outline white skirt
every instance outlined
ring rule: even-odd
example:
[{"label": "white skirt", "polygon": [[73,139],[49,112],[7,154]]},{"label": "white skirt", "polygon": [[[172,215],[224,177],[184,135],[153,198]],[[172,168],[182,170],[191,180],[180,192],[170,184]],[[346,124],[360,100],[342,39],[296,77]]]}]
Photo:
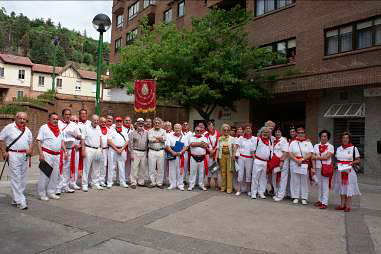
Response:
[{"label": "white skirt", "polygon": [[361,195],[358,185],[357,176],[356,172],[352,169],[349,174],[349,181],[348,185],[342,185],[341,182],[341,173],[337,171],[335,171],[334,178],[334,192],[339,195],[342,195],[350,197],[355,196]]}]

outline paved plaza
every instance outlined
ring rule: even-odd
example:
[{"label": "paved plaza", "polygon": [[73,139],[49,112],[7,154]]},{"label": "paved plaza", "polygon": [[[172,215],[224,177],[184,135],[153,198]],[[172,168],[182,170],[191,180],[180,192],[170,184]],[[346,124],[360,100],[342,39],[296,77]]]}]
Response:
[{"label": "paved plaza", "polygon": [[[354,199],[354,208],[352,213],[334,211],[334,205],[338,203],[338,197],[331,196],[329,209],[323,211],[315,208],[310,203],[308,206],[294,205],[288,200],[276,204],[272,199],[260,200],[253,200],[245,195],[238,197],[221,193],[211,190],[207,192],[151,189],[147,188],[126,189],[116,186],[109,190],[97,191],[92,189],[87,193],[78,190],[75,194],[65,194],[59,201],[51,200],[47,202],[38,200],[36,194],[36,182],[38,175],[37,162],[35,157],[31,171],[27,190],[30,209],[22,211],[10,205],[9,184],[5,179],[0,184],[0,253],[72,253],[100,254],[107,253],[142,253],[146,254],[167,253],[219,253],[236,254],[257,253],[268,254],[272,253],[339,254],[381,253],[381,186],[379,178],[360,177],[360,188],[363,195],[359,198]],[[310,196],[311,202],[316,200],[316,188],[312,186]]]}]

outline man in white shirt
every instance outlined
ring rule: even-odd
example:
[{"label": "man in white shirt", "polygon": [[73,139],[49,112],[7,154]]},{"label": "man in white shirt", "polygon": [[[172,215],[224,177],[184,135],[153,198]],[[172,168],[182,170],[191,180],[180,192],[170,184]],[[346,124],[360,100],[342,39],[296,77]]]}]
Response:
[{"label": "man in white shirt", "polygon": [[204,170],[207,170],[207,157],[206,159],[207,152],[210,152],[210,146],[206,137],[202,135],[203,130],[198,125],[195,130],[195,135],[193,135],[189,138],[190,160],[190,169],[189,186],[188,190],[190,191],[194,188],[196,180],[197,173],[199,177],[198,184],[200,189],[205,191],[207,190],[204,186]]},{"label": "man in white shirt", "polygon": [[119,116],[115,117],[116,124],[115,128],[111,128],[110,132],[108,136],[108,140],[109,150],[111,161],[109,161],[108,169],[107,184],[107,188],[111,188],[113,184],[113,177],[115,174],[116,166],[118,167],[119,177],[119,182],[121,187],[128,188],[128,186],[125,181],[126,180],[125,173],[125,166],[127,158],[127,154],[126,149],[128,145],[128,141],[129,137],[125,129],[122,127],[123,123],[123,119]]},{"label": "man in white shirt", "polygon": [[107,115],[106,118],[106,126],[109,128],[114,127],[113,116],[111,115]]},{"label": "man in white shirt", "polygon": [[[80,154],[82,154],[82,148],[81,144],[82,140],[82,136],[80,140],[78,140],[76,139],[73,143],[73,149],[75,149],[75,173],[74,178],[71,178],[70,180],[70,184],[72,188],[76,190],[80,190],[81,189],[78,185],[77,182],[79,178],[79,170]],[[70,120],[75,124],[78,126],[78,121],[79,123],[78,116],[76,115],[72,115]],[[82,162],[81,174],[82,176],[83,168],[83,159],[82,157],[81,164]]]},{"label": "man in white shirt", "polygon": [[[132,120],[130,116],[127,116],[124,118],[123,129],[124,127],[127,134],[128,135],[133,132],[134,128],[133,123],[132,125]],[[126,167],[125,165],[126,171],[125,175],[126,177],[126,183],[128,183],[129,178],[131,171],[131,155],[127,149],[127,154]]]},{"label": "man in white shirt", "polygon": [[84,155],[85,159],[84,164],[84,170],[82,178],[82,190],[87,193],[88,189],[88,178],[92,165],[93,175],[92,173],[94,186],[98,190],[103,190],[99,183],[99,174],[100,166],[103,164],[102,146],[101,130],[99,126],[99,117],[93,114],[91,124],[84,126],[82,135],[84,140],[85,151],[83,155]]},{"label": "man in white shirt", "polygon": [[70,180],[75,178],[75,157],[76,153],[74,145],[74,140],[81,140],[81,134],[78,125],[70,120],[71,118],[71,109],[64,109],[62,112],[62,120],[59,120],[58,124],[66,149],[68,152],[68,159],[63,161],[63,165],[60,165],[60,181],[56,193],[61,193],[61,191],[69,193],[73,193],[75,189],[79,189],[75,182],[70,187]]},{"label": "man in white shirt", "polygon": [[44,161],[50,165],[53,169],[49,177],[42,171],[40,171],[40,176],[38,186],[38,192],[40,199],[48,202],[49,198],[54,199],[59,199],[60,197],[55,194],[58,182],[59,172],[59,165],[61,157],[64,157],[61,159],[67,159],[67,152],[63,142],[62,136],[59,129],[58,124],[58,114],[54,113],[50,113],[48,123],[41,126],[37,138],[37,143],[39,151],[39,157],[40,161]]},{"label": "man in white shirt", "polygon": [[26,184],[27,170],[28,164],[32,151],[32,134],[30,130],[26,125],[27,119],[27,114],[24,112],[17,112],[15,122],[11,123],[4,127],[0,133],[0,150],[5,161],[8,160],[9,170],[11,186],[12,204],[17,206],[21,209],[26,209],[28,208],[24,192]]},{"label": "man in white shirt", "polygon": [[105,182],[106,184],[106,176],[108,161],[108,150],[109,148],[107,139],[110,132],[110,130],[107,126],[107,121],[105,117],[100,117],[100,121],[99,119],[100,125],[102,144],[103,165],[102,163],[100,166],[99,181],[99,185],[103,187],[106,187]]},{"label": "man in white shirt", "polygon": [[[164,149],[166,138],[166,131],[161,128],[162,122],[161,118],[156,117],[153,122],[154,126],[155,127],[148,132],[148,149],[149,147],[148,160],[149,172],[151,183],[149,187],[152,188],[157,185],[159,188],[163,189],[164,169]],[[157,167],[157,172],[156,170]]]},{"label": "man in white shirt", "polygon": [[[186,179],[188,175],[189,171],[189,148],[184,154],[185,165],[184,168],[184,182],[187,181]],[[184,122],[182,125],[182,132],[188,143],[189,139],[189,137],[193,134],[191,130],[190,132],[189,125],[189,123],[188,122]]]}]

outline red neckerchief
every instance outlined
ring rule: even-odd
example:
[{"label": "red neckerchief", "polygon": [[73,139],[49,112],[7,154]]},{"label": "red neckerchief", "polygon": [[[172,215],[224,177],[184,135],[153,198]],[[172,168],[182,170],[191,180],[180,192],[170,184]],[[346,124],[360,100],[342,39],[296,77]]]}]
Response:
[{"label": "red neckerchief", "polygon": [[247,139],[251,139],[252,138],[252,134],[248,134],[246,133],[242,136]]},{"label": "red neckerchief", "polygon": [[274,142],[274,146],[280,142],[281,138],[275,138]]},{"label": "red neckerchief", "polygon": [[342,144],[342,147],[345,149],[349,147],[352,147],[354,145],[351,143],[348,144],[344,145],[346,144]]},{"label": "red neckerchief", "polygon": [[200,134],[195,134],[196,139],[197,138],[201,138],[203,136]]},{"label": "red neckerchief", "polygon": [[328,148],[328,145],[326,145],[320,144],[319,146],[319,150],[320,154],[324,153]]},{"label": "red neckerchief", "polygon": [[16,123],[15,123],[17,128],[21,131],[23,131],[21,132],[25,131],[25,127],[27,126],[23,125],[25,126],[21,126]]},{"label": "red neckerchief", "polygon": [[264,143],[265,145],[269,145],[269,138],[266,138],[261,135],[260,138],[263,144]]},{"label": "red neckerchief", "polygon": [[151,130],[151,128],[144,127],[145,130],[147,131]]},{"label": "red neckerchief", "polygon": [[176,134],[178,133],[174,133],[173,135],[177,137],[180,137],[181,135],[181,133]]},{"label": "red neckerchief", "polygon": [[290,143],[295,140],[297,139],[294,137],[295,138],[291,138],[287,141]]},{"label": "red neckerchief", "polygon": [[166,133],[171,133],[171,130],[166,130]]},{"label": "red neckerchief", "polygon": [[303,137],[305,138],[296,137],[295,140],[302,142],[307,140],[307,138]]},{"label": "red neckerchief", "polygon": [[78,121],[84,124],[86,124],[87,120],[87,119],[83,120],[80,120]]},{"label": "red neckerchief", "polygon": [[115,127],[115,128],[118,133],[122,132],[122,127]]},{"label": "red neckerchief", "polygon": [[106,127],[101,127],[102,134],[105,135],[107,134],[108,128]]},{"label": "red neckerchief", "polygon": [[60,133],[60,131],[58,125],[54,125],[49,122],[48,121],[48,126],[49,128],[53,133],[56,137],[58,137]]},{"label": "red neckerchief", "polygon": [[131,127],[131,125],[123,124],[124,127],[128,129],[132,128]]}]

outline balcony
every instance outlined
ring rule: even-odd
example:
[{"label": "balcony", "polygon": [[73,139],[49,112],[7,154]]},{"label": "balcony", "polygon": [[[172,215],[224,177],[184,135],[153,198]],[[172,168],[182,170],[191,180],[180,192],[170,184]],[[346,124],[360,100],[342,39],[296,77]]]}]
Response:
[{"label": "balcony", "polygon": [[210,8],[216,7],[220,9],[229,10],[236,6],[238,4],[242,7],[240,8],[246,9],[246,0],[238,0],[234,1],[228,0],[210,0],[212,1],[208,1],[208,3],[207,7]]},{"label": "balcony", "polygon": [[150,5],[141,11],[138,15],[140,18],[138,19],[140,19],[147,16],[148,18],[148,24],[149,26],[153,26],[155,24],[155,20],[156,16],[155,17],[156,11],[156,5],[154,4],[150,4]]},{"label": "balcony", "polygon": [[124,13],[124,11],[125,1],[123,0],[116,0],[116,1],[114,0],[113,2],[112,13],[115,14],[120,14]]}]

